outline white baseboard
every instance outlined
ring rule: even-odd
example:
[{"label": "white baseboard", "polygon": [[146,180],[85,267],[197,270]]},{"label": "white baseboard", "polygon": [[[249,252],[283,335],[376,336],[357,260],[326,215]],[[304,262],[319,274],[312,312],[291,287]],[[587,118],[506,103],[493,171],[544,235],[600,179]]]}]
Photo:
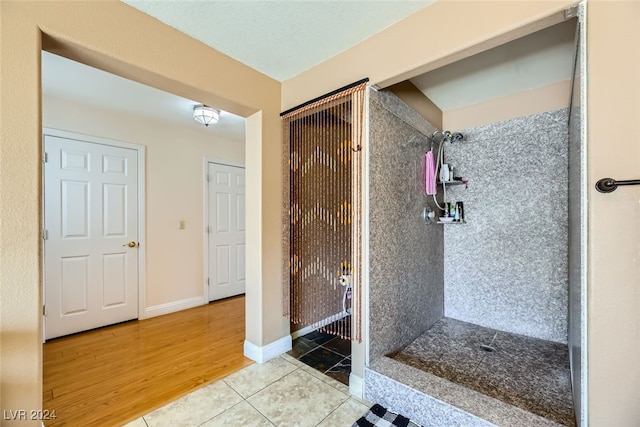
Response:
[{"label": "white baseboard", "polygon": [[303,336],[317,329],[311,326],[306,326],[303,328],[295,331],[291,333],[291,339],[294,340],[299,337]]},{"label": "white baseboard", "polygon": [[364,385],[364,381],[362,377],[357,376],[350,372],[349,381],[349,389],[350,393],[361,399],[363,398]]},{"label": "white baseboard", "polygon": [[177,301],[162,304],[148,307],[145,310],[145,314],[144,318],[149,318],[171,313],[207,304],[208,302],[204,297],[200,296],[199,297],[195,297]]},{"label": "white baseboard", "polygon": [[295,331],[291,333],[292,340],[305,335],[311,332],[329,324],[335,321],[343,318],[347,316],[343,311],[339,313],[335,314],[324,319],[311,325],[306,326],[303,328]]},{"label": "white baseboard", "polygon": [[292,340],[290,335],[287,335],[265,346],[260,347],[246,340],[244,343],[244,355],[258,363],[263,363],[280,355],[292,349]]}]

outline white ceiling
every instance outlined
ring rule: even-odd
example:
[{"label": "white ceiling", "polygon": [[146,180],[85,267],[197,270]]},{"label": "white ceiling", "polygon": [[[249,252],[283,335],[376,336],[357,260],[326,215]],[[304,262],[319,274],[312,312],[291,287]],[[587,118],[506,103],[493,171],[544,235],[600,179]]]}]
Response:
[{"label": "white ceiling", "polygon": [[[121,0],[277,80],[283,81],[300,73],[354,45],[427,5],[434,0],[246,0],[242,1],[214,0],[185,1],[167,0],[163,1]],[[566,80],[571,77],[575,23],[571,21],[547,29],[488,51],[411,79],[416,86],[443,111],[461,107]],[[43,90],[45,94],[95,106],[182,124],[235,140],[244,140],[244,119],[223,111],[219,123],[205,128],[192,120],[192,107],[199,102],[181,98],[43,51]],[[408,40],[404,48],[420,49],[415,40]]]},{"label": "white ceiling", "polygon": [[218,123],[207,127],[193,120],[193,108],[198,102],[180,97],[106,72],[50,53],[42,51],[42,90],[44,95],[69,100],[77,103],[159,120],[185,126],[217,136],[244,142],[245,119],[241,117],[222,111]]},{"label": "white ceiling", "polygon": [[433,2],[433,0],[280,0],[262,1],[197,0],[193,1],[121,0],[125,3],[192,37],[281,82],[301,73],[349,48]]}]

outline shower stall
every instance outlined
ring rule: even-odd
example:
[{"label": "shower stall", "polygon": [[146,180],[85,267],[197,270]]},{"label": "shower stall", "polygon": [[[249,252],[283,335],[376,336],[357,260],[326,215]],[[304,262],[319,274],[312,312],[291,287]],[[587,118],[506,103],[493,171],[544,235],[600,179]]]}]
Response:
[{"label": "shower stall", "polygon": [[[584,402],[584,271],[584,125],[581,119],[582,49],[577,49],[573,96],[570,107],[443,133],[390,91],[369,89],[368,193],[369,207],[368,333],[367,364],[364,374],[364,397],[428,425],[490,426],[495,425],[550,426],[585,425]],[[445,164],[455,172],[438,185],[437,196],[430,195],[428,171],[432,171],[430,150],[438,170]],[[443,203],[464,204],[464,217],[440,222],[450,216]]]},{"label": "shower stall", "polygon": [[[283,113],[284,156],[289,175],[285,193],[285,270],[290,272],[284,287],[285,312],[295,324],[352,339],[353,379],[363,380],[363,397],[427,425],[452,426],[586,426],[586,294],[585,290],[586,202],[584,97],[585,83],[584,37],[580,37],[582,17],[563,26],[569,46],[577,27],[572,97],[556,107],[460,129],[440,130],[389,90],[366,87],[367,78]],[[348,383],[355,393],[361,387],[357,383]]]}]

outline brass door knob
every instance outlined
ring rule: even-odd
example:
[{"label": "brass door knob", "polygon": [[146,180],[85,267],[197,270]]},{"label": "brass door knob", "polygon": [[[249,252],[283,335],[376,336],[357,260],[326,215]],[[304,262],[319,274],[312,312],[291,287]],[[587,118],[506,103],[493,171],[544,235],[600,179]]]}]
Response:
[{"label": "brass door knob", "polygon": [[132,248],[137,246],[137,243],[134,241],[130,241],[130,242],[122,246],[127,246]]}]

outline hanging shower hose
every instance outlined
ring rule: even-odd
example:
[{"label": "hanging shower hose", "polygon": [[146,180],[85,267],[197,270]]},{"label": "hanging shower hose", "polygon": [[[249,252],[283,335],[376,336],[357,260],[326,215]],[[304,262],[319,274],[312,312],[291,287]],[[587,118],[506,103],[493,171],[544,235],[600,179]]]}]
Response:
[{"label": "hanging shower hose", "polygon": [[[438,148],[437,158],[436,163],[435,170],[436,180],[440,178],[438,172],[444,161],[444,143],[446,138],[443,132],[443,136]],[[444,212],[445,206],[440,206],[437,200],[437,194],[434,194],[433,197],[435,203],[438,208]],[[445,204],[446,198],[446,184],[441,181],[443,189],[443,205]],[[432,138],[436,138],[435,137],[436,130],[432,136]],[[447,214],[445,211],[445,217]]]}]

